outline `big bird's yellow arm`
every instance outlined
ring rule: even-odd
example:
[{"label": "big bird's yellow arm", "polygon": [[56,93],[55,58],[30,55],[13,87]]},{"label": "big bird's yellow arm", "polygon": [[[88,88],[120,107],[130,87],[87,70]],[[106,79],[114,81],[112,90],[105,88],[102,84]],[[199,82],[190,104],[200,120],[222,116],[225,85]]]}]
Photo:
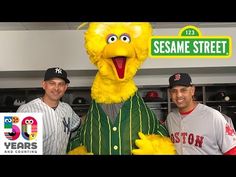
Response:
[{"label": "big bird's yellow arm", "polygon": [[[164,136],[158,135],[153,135],[155,134],[149,135],[145,135],[141,132],[137,133],[139,134],[140,139],[135,140],[135,142],[136,146],[140,149],[133,149],[132,152],[133,155],[175,155],[176,153],[176,151],[174,145],[171,141],[170,138]],[[86,151],[88,150],[84,147],[86,146],[79,146],[68,153],[68,155],[93,155],[93,153]]]},{"label": "big bird's yellow arm", "polygon": [[68,155],[93,155],[93,153],[87,151],[86,147],[84,146],[80,146],[68,152]]},{"label": "big bird's yellow arm", "polygon": [[140,149],[133,149],[132,152],[135,155],[172,155],[176,154],[176,151],[174,145],[171,141],[169,137],[167,137],[159,135],[145,135],[141,132],[138,133],[140,138],[135,141],[136,146]]}]

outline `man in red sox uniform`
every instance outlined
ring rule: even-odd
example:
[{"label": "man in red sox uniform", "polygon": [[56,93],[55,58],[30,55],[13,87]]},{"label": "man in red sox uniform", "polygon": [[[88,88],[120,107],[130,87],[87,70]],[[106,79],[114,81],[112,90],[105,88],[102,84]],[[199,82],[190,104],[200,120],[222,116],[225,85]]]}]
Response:
[{"label": "man in red sox uniform", "polygon": [[212,108],[202,104],[196,102],[193,98],[195,92],[195,88],[192,84],[191,77],[186,73],[176,73],[169,78],[170,95],[172,100],[176,105],[178,109],[173,110],[167,117],[166,123],[172,141],[175,145],[177,154],[183,154],[214,155],[218,155],[222,154],[227,155],[236,155],[236,134],[234,128],[232,128],[220,112]]}]

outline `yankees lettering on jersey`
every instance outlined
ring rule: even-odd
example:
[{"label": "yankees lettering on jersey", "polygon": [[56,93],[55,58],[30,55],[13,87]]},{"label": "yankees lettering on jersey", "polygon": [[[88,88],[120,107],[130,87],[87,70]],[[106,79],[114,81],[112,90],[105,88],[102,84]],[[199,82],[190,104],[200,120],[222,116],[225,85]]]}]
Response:
[{"label": "yankees lettering on jersey", "polygon": [[64,133],[65,132],[67,132],[68,135],[70,131],[70,118],[68,118],[68,122],[67,122],[65,117],[63,117]]},{"label": "yankees lettering on jersey", "polygon": [[193,145],[197,147],[201,148],[203,143],[204,137],[199,135],[194,135],[193,133],[181,132],[182,133],[178,132],[174,132],[176,133],[171,133],[170,137],[173,143],[179,143]]}]

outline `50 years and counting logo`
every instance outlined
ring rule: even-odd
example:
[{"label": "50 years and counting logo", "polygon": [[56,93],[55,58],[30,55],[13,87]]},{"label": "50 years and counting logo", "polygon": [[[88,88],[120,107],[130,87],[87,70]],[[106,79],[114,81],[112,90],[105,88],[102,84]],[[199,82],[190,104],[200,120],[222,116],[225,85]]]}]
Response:
[{"label": "50 years and counting logo", "polygon": [[11,154],[28,155],[30,154],[34,155],[38,155],[42,154],[42,114],[40,113],[0,113],[0,140],[1,138],[0,145],[0,154]]}]

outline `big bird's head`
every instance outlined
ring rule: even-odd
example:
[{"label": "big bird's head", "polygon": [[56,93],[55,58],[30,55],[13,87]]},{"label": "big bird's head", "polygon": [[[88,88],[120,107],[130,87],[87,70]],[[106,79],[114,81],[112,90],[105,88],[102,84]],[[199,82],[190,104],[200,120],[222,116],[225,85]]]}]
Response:
[{"label": "big bird's head", "polygon": [[[152,34],[152,28],[150,23],[144,22],[95,22],[89,24],[89,27],[85,34],[85,46],[90,59],[92,63],[96,65],[98,69],[98,73],[96,77],[95,82],[92,88],[92,97],[99,102],[108,103],[117,103],[125,100],[134,93],[138,89],[134,86],[131,86],[133,81],[132,80],[136,73],[139,68],[148,55],[149,39]],[[108,99],[101,91],[105,92],[107,96],[110,92],[114,98]],[[126,94],[122,92],[127,92],[130,88],[132,90]],[[123,88],[125,85],[126,89]]]}]

